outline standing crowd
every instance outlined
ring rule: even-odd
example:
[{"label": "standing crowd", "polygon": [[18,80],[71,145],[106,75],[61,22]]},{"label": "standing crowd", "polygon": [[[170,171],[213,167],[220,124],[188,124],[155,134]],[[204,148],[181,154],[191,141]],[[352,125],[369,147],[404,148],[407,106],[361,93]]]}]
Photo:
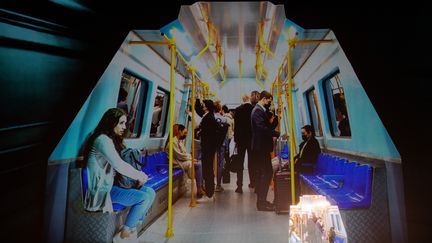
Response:
[{"label": "standing crowd", "polygon": [[[173,128],[173,157],[175,166],[185,171],[184,175],[192,180],[192,166],[194,164],[198,203],[215,201],[214,192],[224,192],[222,185],[223,174],[229,165],[237,174],[237,186],[236,193],[243,193],[243,168],[246,152],[248,156],[249,188],[254,189],[257,196],[256,206],[258,211],[274,211],[274,204],[266,200],[273,173],[271,157],[275,140],[281,135],[276,130],[278,118],[272,106],[273,96],[267,91],[258,92],[254,91],[249,95],[242,97],[243,103],[235,109],[231,110],[226,106],[217,101],[197,99],[195,109],[201,120],[194,132],[195,136],[195,159],[192,164],[192,155],[187,152],[184,141],[188,133],[187,127],[176,123]],[[84,208],[88,211],[113,212],[113,202],[130,208],[125,223],[114,237],[113,242],[137,242],[137,228],[143,221],[155,198],[155,191],[145,185],[149,177],[130,161],[133,157],[122,141],[127,130],[128,112],[121,106],[106,111],[93,133],[91,133],[84,147],[84,166],[88,172],[87,176],[88,188],[84,196]],[[313,128],[309,125],[302,127],[302,137],[304,142],[300,144],[299,153],[295,158],[295,167],[297,171],[303,172],[313,170],[320,150],[319,143],[314,137]],[[236,159],[231,159],[230,144],[235,144]],[[120,181],[116,178],[125,178],[131,182]],[[283,139],[287,138],[286,134],[282,134]]]}]

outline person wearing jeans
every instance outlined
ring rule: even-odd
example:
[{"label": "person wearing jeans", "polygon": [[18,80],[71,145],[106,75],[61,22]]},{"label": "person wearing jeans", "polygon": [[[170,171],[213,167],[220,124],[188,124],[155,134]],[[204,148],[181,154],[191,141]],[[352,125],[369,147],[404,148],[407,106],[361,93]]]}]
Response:
[{"label": "person wearing jeans", "polygon": [[156,195],[155,191],[151,187],[143,186],[139,189],[125,189],[117,186],[113,186],[110,193],[112,202],[115,203],[120,204],[127,207],[131,207],[124,224],[123,229],[127,230],[132,233],[132,234],[136,232],[136,226],[140,225],[143,221],[154,200]]},{"label": "person wearing jeans", "polygon": [[[105,112],[101,120],[87,141],[84,148],[84,165],[88,172],[87,176],[88,188],[84,196],[84,206],[85,210],[94,212],[98,211],[107,212],[113,212],[113,201],[131,207],[125,226],[114,236],[113,242],[128,242],[132,241],[137,242],[137,237],[133,232],[140,220],[144,220],[144,216],[155,198],[155,194],[154,190],[148,187],[142,187],[149,178],[146,174],[138,170],[123,160],[120,156],[120,151],[126,147],[123,143],[123,135],[126,131],[127,115],[124,110],[117,108],[112,108]],[[123,189],[113,186],[114,178],[114,172],[121,174],[136,180],[137,188],[141,188],[141,190],[133,189]]]}]

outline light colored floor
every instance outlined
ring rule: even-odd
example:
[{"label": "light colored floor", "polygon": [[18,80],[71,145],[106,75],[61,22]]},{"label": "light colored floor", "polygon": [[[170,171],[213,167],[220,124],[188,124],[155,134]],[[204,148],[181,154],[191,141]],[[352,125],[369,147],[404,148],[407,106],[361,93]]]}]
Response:
[{"label": "light colored floor", "polygon": [[[173,227],[174,237],[169,239],[165,238],[165,234],[167,227],[167,211],[145,231],[139,238],[140,243],[179,242],[187,243],[204,242],[209,243],[213,242],[234,243],[273,242],[271,243],[288,242],[288,226],[289,214],[284,214],[278,215],[274,212],[262,212],[256,210],[256,194],[247,186],[249,182],[248,173],[246,169],[244,172],[243,194],[239,194],[234,192],[236,188],[236,174],[231,173],[231,184],[223,184],[225,191],[216,193],[216,201],[203,203],[199,204],[194,208],[189,207],[190,199],[190,194],[189,192],[177,201],[173,206]],[[268,198],[269,201],[273,201],[273,192],[270,187]]]}]

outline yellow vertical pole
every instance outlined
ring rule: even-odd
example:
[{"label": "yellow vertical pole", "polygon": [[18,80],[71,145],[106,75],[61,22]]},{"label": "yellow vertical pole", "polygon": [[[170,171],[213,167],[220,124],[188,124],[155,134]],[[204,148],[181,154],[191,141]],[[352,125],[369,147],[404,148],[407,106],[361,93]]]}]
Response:
[{"label": "yellow vertical pole", "polygon": [[279,65],[278,70],[278,72],[276,77],[277,87],[277,94],[278,98],[277,99],[278,105],[278,109],[276,110],[276,114],[274,114],[278,116],[278,129],[279,133],[281,131],[281,127],[280,123],[281,119],[281,110],[283,107],[281,103],[282,103],[281,91],[280,86],[280,75],[279,75],[281,67]]},{"label": "yellow vertical pole", "polygon": [[195,154],[195,136],[194,132],[195,128],[195,69],[191,67],[192,83],[192,98],[191,102],[192,118],[192,125],[191,123],[192,133],[191,154],[192,160],[191,187],[191,198],[190,207],[195,207],[196,205],[194,189],[195,168],[194,164]]},{"label": "yellow vertical pole", "polygon": [[295,189],[294,162],[294,125],[293,114],[292,93],[293,82],[292,77],[292,44],[290,39],[288,42],[288,53],[287,57],[288,63],[287,62],[288,74],[288,100],[289,118],[290,140],[290,148],[291,180],[291,193],[292,201],[291,199],[292,204],[295,204]]},{"label": "yellow vertical pole", "polygon": [[168,196],[168,223],[167,230],[165,234],[166,237],[169,238],[173,237],[172,218],[172,198],[173,188],[172,190],[173,182],[173,134],[174,116],[174,112],[175,100],[174,102],[175,94],[174,96],[175,90],[175,69],[174,71],[175,65],[175,56],[176,46],[174,38],[169,40],[169,46],[171,53],[170,77],[170,104],[169,111],[170,117],[169,148],[169,173]]}]

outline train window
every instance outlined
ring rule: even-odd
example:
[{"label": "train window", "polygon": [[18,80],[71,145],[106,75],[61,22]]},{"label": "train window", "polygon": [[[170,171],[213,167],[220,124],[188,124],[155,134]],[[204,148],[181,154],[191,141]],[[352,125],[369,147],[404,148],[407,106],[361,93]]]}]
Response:
[{"label": "train window", "polygon": [[142,128],[143,122],[142,118],[144,114],[145,104],[145,95],[147,91],[147,83],[141,79],[131,74],[126,71],[125,70],[122,74],[120,89],[117,102],[117,108],[123,109],[127,114],[127,131],[124,138],[136,138],[140,136]]},{"label": "train window", "polygon": [[165,134],[166,121],[168,116],[169,100],[169,93],[159,87],[157,89],[157,96],[156,94],[153,110],[152,116],[151,123],[150,137],[163,137]]},{"label": "train window", "polygon": [[339,72],[337,72],[328,78],[323,82],[323,87],[326,103],[327,112],[330,126],[331,134],[334,136],[350,137],[351,133],[349,120],[345,98],[345,95],[343,87],[341,83]]},{"label": "train window", "polygon": [[306,98],[309,112],[309,116],[310,122],[313,127],[315,131],[316,136],[323,136],[321,121],[320,114],[318,108],[318,102],[315,90],[314,88],[313,88],[306,92]]}]

